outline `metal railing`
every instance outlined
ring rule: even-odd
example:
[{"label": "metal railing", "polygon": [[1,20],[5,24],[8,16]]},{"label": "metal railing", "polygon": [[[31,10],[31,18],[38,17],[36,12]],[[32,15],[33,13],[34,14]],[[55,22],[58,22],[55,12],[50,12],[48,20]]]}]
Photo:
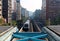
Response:
[{"label": "metal railing", "polygon": [[10,40],[14,31],[15,33],[17,28],[15,26],[14,28],[12,27],[10,28],[9,29],[5,31],[0,34],[0,41],[10,41]]},{"label": "metal railing", "polygon": [[45,27],[44,26],[43,31],[48,34],[48,37],[50,41],[60,41],[60,37],[56,34],[47,28]]}]

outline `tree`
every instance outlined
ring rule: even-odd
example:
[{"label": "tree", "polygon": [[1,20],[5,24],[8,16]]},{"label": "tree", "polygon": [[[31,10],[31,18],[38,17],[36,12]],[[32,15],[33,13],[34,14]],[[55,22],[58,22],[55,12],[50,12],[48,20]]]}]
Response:
[{"label": "tree", "polygon": [[60,16],[59,16],[57,17],[56,18],[56,24],[60,24]]},{"label": "tree", "polygon": [[4,24],[5,22],[4,18],[2,17],[0,20],[0,25]]}]

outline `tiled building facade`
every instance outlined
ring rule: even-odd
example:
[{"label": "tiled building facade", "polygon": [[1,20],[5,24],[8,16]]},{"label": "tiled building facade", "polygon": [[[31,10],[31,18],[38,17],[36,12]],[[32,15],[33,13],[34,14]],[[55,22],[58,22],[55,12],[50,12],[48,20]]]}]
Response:
[{"label": "tiled building facade", "polygon": [[55,20],[55,19],[60,13],[60,0],[46,0],[46,18],[49,19],[50,17],[50,20]]},{"label": "tiled building facade", "polygon": [[[55,25],[55,21],[56,23],[57,21],[56,22],[57,18],[60,14],[60,0],[43,0],[42,3],[42,11],[45,13],[46,13],[46,20],[50,21],[52,23],[53,21]],[[46,12],[44,12],[44,11],[45,11]]]}]

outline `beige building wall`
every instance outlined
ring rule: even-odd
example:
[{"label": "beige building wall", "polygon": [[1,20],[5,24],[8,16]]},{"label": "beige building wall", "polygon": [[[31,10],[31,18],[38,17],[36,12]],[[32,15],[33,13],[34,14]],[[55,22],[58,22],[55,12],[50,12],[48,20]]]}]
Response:
[{"label": "beige building wall", "polygon": [[2,0],[0,0],[0,18],[2,18]]},{"label": "beige building wall", "polygon": [[17,7],[17,3],[16,0],[14,2],[14,12],[16,12]]},{"label": "beige building wall", "polygon": [[11,23],[12,19],[12,0],[8,0],[8,23]]},{"label": "beige building wall", "polygon": [[21,16],[21,9],[20,0],[15,1],[17,2],[17,16],[16,20],[21,20],[22,19]]}]

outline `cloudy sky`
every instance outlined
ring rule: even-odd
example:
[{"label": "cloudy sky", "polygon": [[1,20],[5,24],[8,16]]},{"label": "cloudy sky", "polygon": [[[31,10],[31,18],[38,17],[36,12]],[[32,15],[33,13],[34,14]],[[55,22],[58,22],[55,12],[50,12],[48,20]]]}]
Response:
[{"label": "cloudy sky", "polygon": [[21,0],[21,6],[25,8],[30,11],[34,12],[36,9],[41,9],[42,5],[42,0]]}]

